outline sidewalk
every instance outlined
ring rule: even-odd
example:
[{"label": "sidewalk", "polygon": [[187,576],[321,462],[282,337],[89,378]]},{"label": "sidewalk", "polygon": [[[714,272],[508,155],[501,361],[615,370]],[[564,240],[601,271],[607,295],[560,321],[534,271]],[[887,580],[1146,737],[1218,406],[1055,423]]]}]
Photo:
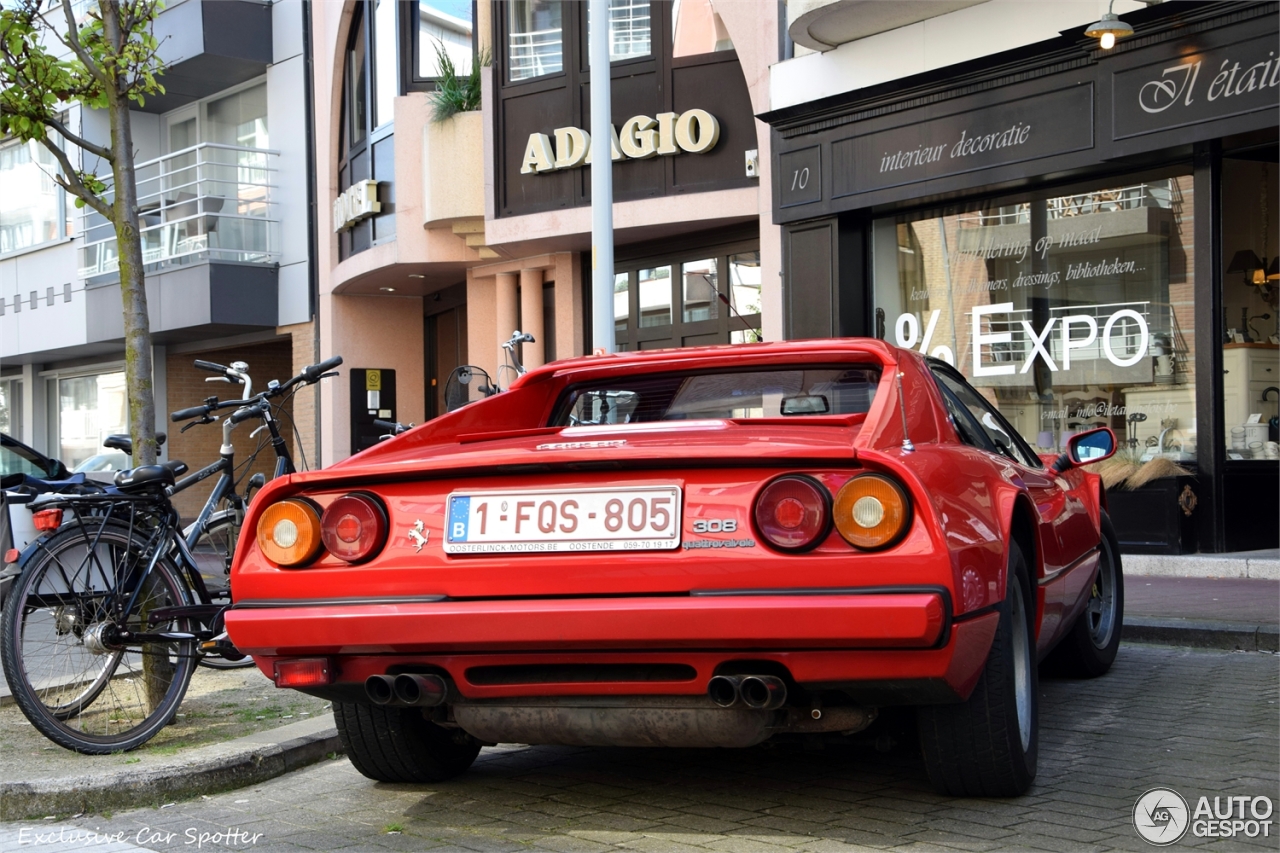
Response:
[{"label": "sidewalk", "polygon": [[[69,756],[56,747],[28,745],[12,751],[0,787],[0,820],[93,812],[167,802],[254,784],[342,751],[331,714],[323,713],[306,720],[244,737],[171,754],[159,749],[127,756],[79,757],[85,769],[75,776],[53,762]],[[1276,652],[1280,646],[1280,552],[1249,555],[1158,557],[1124,556],[1125,582],[1124,642],[1229,650]],[[7,689],[0,685],[0,704],[6,703]],[[1213,570],[1227,576],[1205,576]]]}]

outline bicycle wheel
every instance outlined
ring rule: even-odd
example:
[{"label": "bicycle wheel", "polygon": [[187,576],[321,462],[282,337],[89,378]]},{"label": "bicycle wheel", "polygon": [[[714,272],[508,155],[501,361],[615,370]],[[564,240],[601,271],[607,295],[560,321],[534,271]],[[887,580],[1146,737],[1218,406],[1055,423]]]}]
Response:
[{"label": "bicycle wheel", "polygon": [[[203,578],[213,603],[230,604],[229,571],[240,529],[236,513],[229,509],[211,515],[191,550],[196,566]],[[245,656],[235,660],[217,655],[205,654],[198,659],[198,665],[214,669],[230,669],[254,666],[252,658]],[[189,527],[184,536],[191,531]]]},{"label": "bicycle wheel", "polygon": [[128,644],[120,641],[118,631],[190,633],[188,619],[169,619],[148,627],[147,614],[158,608],[189,604],[188,590],[179,572],[168,559],[159,560],[126,614],[120,614],[145,563],[142,545],[126,529],[109,526],[102,530],[75,526],[55,535],[21,573],[6,603],[0,646],[6,677],[16,703],[34,726],[54,743],[76,752],[98,754],[133,749],[150,739],[171,720],[187,689],[196,659],[194,638]]}]

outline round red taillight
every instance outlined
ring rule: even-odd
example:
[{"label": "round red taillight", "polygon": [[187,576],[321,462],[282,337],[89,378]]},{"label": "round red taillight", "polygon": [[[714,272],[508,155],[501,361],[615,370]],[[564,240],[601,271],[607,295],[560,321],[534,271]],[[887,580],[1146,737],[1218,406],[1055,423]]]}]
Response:
[{"label": "round red taillight", "polygon": [[785,476],[773,481],[760,493],[755,506],[755,522],[762,538],[775,547],[790,551],[802,551],[815,546],[827,536],[831,526],[830,495],[819,483],[808,477],[800,476]]},{"label": "round red taillight", "polygon": [[388,523],[386,513],[378,501],[368,495],[350,494],[337,499],[325,509],[320,522],[322,541],[328,552],[345,561],[355,563],[370,559],[382,549],[387,537]]}]

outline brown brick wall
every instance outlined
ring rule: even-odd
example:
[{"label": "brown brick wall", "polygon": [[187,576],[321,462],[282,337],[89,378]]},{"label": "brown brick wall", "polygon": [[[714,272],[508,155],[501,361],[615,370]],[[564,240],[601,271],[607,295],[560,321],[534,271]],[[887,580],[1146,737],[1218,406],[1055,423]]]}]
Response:
[{"label": "brown brick wall", "polygon": [[[297,373],[293,366],[293,343],[289,338],[276,342],[197,352],[167,355],[168,404],[171,411],[200,404],[206,397],[216,396],[223,400],[236,398],[243,390],[241,386],[224,383],[208,383],[204,380],[214,374],[195,369],[193,361],[199,359],[225,364],[236,360],[248,363],[255,393],[265,388],[271,379],[286,380]],[[217,461],[223,431],[220,423],[196,426],[184,433],[179,432],[183,424],[169,423],[168,459],[182,459],[193,471]],[[237,477],[242,484],[249,474],[259,471],[270,477],[274,469],[275,459],[265,430],[251,441],[250,434],[261,422],[245,421],[234,429],[232,439],[236,449]],[[194,520],[218,479],[212,477],[175,495],[174,503],[186,521]],[[295,441],[289,420],[284,418],[281,430],[293,453]],[[252,466],[243,466],[259,443],[263,446]],[[290,413],[294,407],[291,402],[285,409]],[[303,390],[300,395],[311,395],[311,391]]]}]

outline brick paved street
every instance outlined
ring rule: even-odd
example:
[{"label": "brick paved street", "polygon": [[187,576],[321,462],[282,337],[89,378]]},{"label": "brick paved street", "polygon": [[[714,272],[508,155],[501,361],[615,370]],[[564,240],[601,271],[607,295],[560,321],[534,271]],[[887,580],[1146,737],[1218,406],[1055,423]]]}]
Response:
[{"label": "brick paved street", "polygon": [[[1012,801],[948,800],[931,793],[910,743],[884,754],[867,745],[810,750],[791,745],[740,751],[662,751],[505,747],[486,750],[469,773],[454,782],[430,786],[378,785],[359,775],[345,759],[325,762],[256,787],[165,807],[94,818],[0,825],[0,850],[195,850],[199,832],[262,833],[255,844],[238,835],[229,845],[206,841],[201,849],[408,851],[435,849],[491,851],[629,851],[685,853],[819,853],[859,849],[930,850],[1148,850],[1132,827],[1130,814],[1137,797],[1154,786],[1172,786],[1194,806],[1199,796],[1276,796],[1280,771],[1280,708],[1277,704],[1280,658],[1268,654],[1220,653],[1125,645],[1111,674],[1097,681],[1045,680],[1039,777],[1031,794]],[[19,846],[21,828],[43,831],[77,828],[124,834],[117,844]],[[1280,849],[1273,812],[1270,838],[1253,841],[1184,839],[1181,845],[1213,850]]]}]

